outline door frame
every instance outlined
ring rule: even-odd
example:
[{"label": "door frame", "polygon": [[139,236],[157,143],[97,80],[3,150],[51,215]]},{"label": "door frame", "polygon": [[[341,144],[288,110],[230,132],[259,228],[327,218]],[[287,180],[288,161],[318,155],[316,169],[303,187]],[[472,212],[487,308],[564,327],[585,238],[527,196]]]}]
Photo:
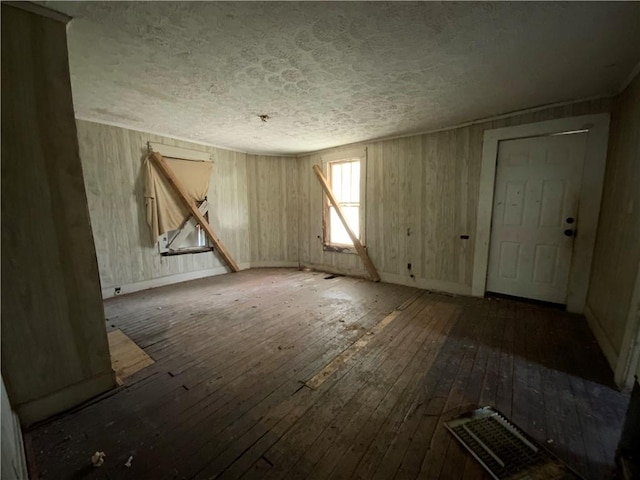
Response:
[{"label": "door frame", "polygon": [[476,230],[472,284],[472,295],[480,297],[485,296],[489,256],[497,158],[500,141],[548,135],[569,132],[587,131],[587,141],[583,172],[582,184],[579,197],[578,232],[575,240],[569,275],[567,301],[567,310],[576,313],[582,313],[585,307],[601,201],[607,152],[610,117],[609,113],[596,114],[571,117],[509,127],[485,130],[484,134]]},{"label": "door frame", "polygon": [[[636,375],[640,378],[640,262],[639,262],[627,319],[626,326],[620,353],[617,356],[614,349],[609,342],[609,353],[603,346],[603,350],[614,370],[614,377],[616,384],[626,390],[630,391],[633,387],[635,381]],[[601,345],[605,345],[598,335],[597,339]],[[604,338],[608,337],[603,333]]]}]

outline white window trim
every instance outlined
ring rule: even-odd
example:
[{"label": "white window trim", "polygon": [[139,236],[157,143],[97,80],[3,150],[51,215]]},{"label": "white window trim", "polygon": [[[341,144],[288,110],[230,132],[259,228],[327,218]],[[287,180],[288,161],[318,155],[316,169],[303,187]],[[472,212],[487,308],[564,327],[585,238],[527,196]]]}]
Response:
[{"label": "white window trim", "polygon": [[[329,164],[331,163],[356,159],[360,161],[360,197],[359,220],[359,238],[362,245],[366,247],[366,193],[367,151],[365,147],[360,147],[333,153],[322,155],[321,160],[322,169],[325,176],[329,181]],[[354,246],[346,246],[328,243],[326,236],[326,231],[323,231],[323,249],[340,253],[348,253],[357,254]],[[321,210],[323,225],[327,220],[327,210],[326,206],[328,201],[326,194],[322,193],[322,210]]]},{"label": "white window trim", "polygon": [[576,237],[568,287],[567,310],[571,312],[582,313],[585,307],[602,193],[607,152],[610,115],[607,113],[566,118],[510,127],[486,130],[484,136],[477,218],[472,285],[472,295],[481,297],[485,295],[489,255],[489,250],[497,157],[499,141],[545,135],[571,131],[588,130],[586,153],[584,163],[584,171],[579,203],[580,207],[580,234]]}]

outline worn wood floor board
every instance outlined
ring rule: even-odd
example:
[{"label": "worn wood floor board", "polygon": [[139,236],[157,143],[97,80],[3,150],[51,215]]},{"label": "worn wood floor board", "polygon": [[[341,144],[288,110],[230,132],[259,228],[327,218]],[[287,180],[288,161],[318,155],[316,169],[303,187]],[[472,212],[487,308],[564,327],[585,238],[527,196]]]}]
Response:
[{"label": "worn wood floor board", "polygon": [[441,332],[448,327],[445,316],[439,314],[439,309],[437,304],[427,313],[436,320],[429,329],[428,335],[423,342],[418,354],[414,354],[410,364],[403,365],[402,373],[389,372],[380,385],[372,385],[370,390],[365,391],[363,396],[366,400],[353,412],[349,411],[345,414],[349,417],[345,422],[338,423],[330,429],[324,431],[328,433],[321,441],[316,443],[305,455],[303,464],[295,466],[291,473],[303,472],[307,478],[326,478],[332,471],[337,461],[346,453],[355,458],[353,445],[363,446],[369,442],[368,432],[379,431],[390,410],[408,395],[407,386],[419,373],[421,369],[427,367],[432,359],[436,357],[440,347]]},{"label": "worn wood floor board", "polygon": [[[228,422],[234,419],[233,415],[237,412],[234,411],[230,412],[220,411],[214,420],[218,424],[216,425],[207,424],[210,431],[217,431],[217,428],[220,428],[220,421]],[[285,398],[291,395],[292,390],[299,387],[298,383],[289,383],[290,388],[284,392]],[[212,443],[210,442],[207,446],[209,450],[219,448],[221,444]],[[220,439],[224,438],[228,444],[229,440],[229,432],[224,432],[224,435],[219,435]],[[186,452],[194,449],[193,441],[192,444],[187,444],[185,448]],[[184,425],[187,436],[189,432],[190,422],[188,422]],[[232,426],[236,429],[245,423],[239,421]],[[255,420],[252,420],[252,417],[248,417],[249,422],[255,423]],[[209,454],[205,454],[203,457],[210,458]],[[198,448],[195,448],[196,454],[199,452]],[[183,453],[179,451],[174,453],[180,454]],[[252,411],[253,415],[257,413],[256,411]],[[192,462],[194,465],[198,462]],[[235,410],[238,410],[236,406]],[[303,374],[302,378],[304,378]]]},{"label": "worn wood floor board", "polygon": [[[419,413],[411,410],[419,405],[414,399],[421,393],[421,383],[425,375],[432,371],[431,364],[439,358],[446,343],[439,348],[435,359],[428,358],[428,364],[416,369],[414,377],[406,390],[400,395],[394,394],[386,397],[377,411],[382,423],[376,424],[367,423],[357,436],[363,440],[354,443],[348,448],[343,456],[338,456],[339,461],[333,469],[333,477],[344,478],[353,475],[363,478],[369,478],[374,474],[379,463],[403,424],[419,417]],[[443,301],[443,308],[439,313],[445,323],[448,333],[459,313],[456,305]]]},{"label": "worn wood floor board", "polygon": [[[203,377],[204,375],[202,372],[198,371],[196,377]],[[174,407],[184,407],[184,405],[177,405],[176,406],[175,404],[170,406]],[[254,369],[252,367],[252,370],[251,375],[255,374],[256,373]],[[190,391],[188,398],[192,398],[193,395]],[[237,369],[238,373],[239,372],[243,372],[243,369]],[[322,322],[326,321],[326,319],[323,319],[319,321]],[[253,349],[250,349],[250,353],[253,352]],[[192,386],[187,383],[188,387],[192,387]],[[282,331],[286,333],[286,329],[282,329],[284,330]],[[207,394],[210,394],[214,392],[212,392],[207,392]],[[217,361],[212,363],[217,364]],[[243,380],[248,380],[248,377]],[[181,383],[185,383],[183,377],[183,382]],[[178,390],[180,390],[180,387],[178,386]],[[244,374],[240,373],[240,376]],[[185,398],[184,396],[181,398]],[[353,332],[356,333],[358,332]]]},{"label": "worn wood floor board", "polygon": [[[174,316],[180,312],[180,305],[190,304],[195,306],[188,311],[195,316],[213,310],[220,314],[215,317],[208,316],[208,321],[223,323],[228,317],[232,317],[234,312],[250,306],[264,286],[264,280],[252,272],[243,272],[243,289],[239,292],[234,283],[226,279],[212,286],[206,278],[145,291],[121,297],[115,297],[106,301],[106,314],[109,322],[117,324],[123,323],[130,335],[135,336],[137,340],[152,339],[174,325]],[[287,285],[293,285],[302,274],[293,274]],[[287,290],[273,292],[276,297],[288,294]],[[130,305],[130,300],[134,295],[137,300],[135,307]],[[281,279],[274,275],[270,281],[277,282]],[[127,316],[121,323],[120,314]],[[143,338],[137,339],[138,333]]]},{"label": "worn wood floor board", "polygon": [[[300,380],[306,377],[307,373],[313,368],[316,368],[318,364],[322,364],[320,362],[316,361],[312,363],[310,362],[303,362],[302,364],[307,366],[306,368],[298,372],[297,373],[296,378]],[[327,355],[322,355],[317,359],[321,361],[324,360],[329,360],[329,358]],[[299,388],[301,384],[300,382],[296,382],[291,384],[295,386],[295,388]],[[338,354],[337,349],[333,354],[334,356]]]},{"label": "worn wood floor board", "polygon": [[[468,393],[471,398],[479,398],[478,406],[495,406],[497,402],[497,389],[500,379],[500,350],[495,345],[500,345],[504,329],[505,318],[498,315],[498,305],[495,301],[488,309],[486,317],[482,319],[489,324],[490,328],[486,330],[487,334],[483,341],[484,345],[483,354],[487,360],[483,362],[475,362],[472,376],[481,379],[479,392],[473,392],[473,383]],[[465,452],[461,461],[465,462],[463,477],[470,480],[483,478],[487,475],[479,462]],[[450,457],[444,461],[452,461]]]},{"label": "worn wood floor board", "polygon": [[[515,322],[513,318],[509,318],[499,315],[500,309],[497,309],[498,317],[504,324],[503,336],[498,344],[501,347],[495,349],[499,351],[500,360],[498,374],[499,378],[495,394],[495,407],[510,419],[512,414],[513,396],[514,360]],[[504,306],[504,301],[500,303]]]},{"label": "worn wood floor board", "polygon": [[376,423],[381,416],[379,406],[389,396],[397,398],[392,392],[399,390],[407,383],[407,373],[413,374],[415,365],[431,352],[434,356],[438,348],[428,340],[437,335],[442,326],[441,320],[434,311],[436,307],[430,308],[428,306],[415,313],[423,319],[419,331],[412,331],[409,345],[399,347],[391,347],[398,351],[398,355],[389,357],[385,363],[378,366],[374,372],[370,375],[364,388],[346,404],[332,421],[324,422],[322,431],[303,453],[294,466],[290,461],[291,469],[280,469],[286,478],[293,475],[311,478],[323,478],[323,469],[318,462],[321,458],[335,461],[336,453],[345,451],[356,440],[360,442],[364,440],[358,431],[362,425]]},{"label": "worn wood floor board", "polygon": [[[455,449],[455,454],[460,454],[459,447],[453,444],[451,438],[445,434],[443,422],[464,410],[475,407],[472,397],[462,403],[462,408],[456,407],[451,408],[451,398],[456,396],[456,384],[451,377],[457,377],[465,369],[458,348],[453,348],[446,357],[442,359],[443,363],[440,367],[441,375],[432,378],[430,385],[425,391],[432,391],[433,398],[427,403],[428,407],[417,431],[424,431],[423,435],[417,434],[409,446],[396,478],[416,478],[416,476],[428,478],[447,478],[452,473],[447,471],[446,466],[452,465],[452,455]],[[452,333],[465,342],[481,334],[477,325],[469,322],[470,318],[466,317],[462,319],[468,322],[460,322],[460,329]],[[469,457],[462,461],[465,471],[454,474],[459,476],[468,475],[473,479],[476,474],[485,479],[486,473],[475,468],[469,467]],[[478,309],[477,314],[482,317],[486,316],[485,310],[492,307],[485,305],[484,309]],[[425,437],[430,440],[426,448],[420,446],[427,443]],[[443,456],[446,460],[440,460]]]},{"label": "worn wood floor board", "polygon": [[[557,418],[563,418],[563,424],[559,444],[566,447],[565,452],[558,452],[574,469],[583,474],[589,471],[587,454],[582,436],[582,429],[575,404],[569,400],[576,397],[571,385],[568,376],[562,368],[552,370],[550,377],[555,387],[557,397],[556,406]],[[553,345],[550,357],[551,362],[559,366],[564,364],[563,358],[571,347],[565,343],[565,329],[560,319],[552,316],[549,320],[548,336]],[[544,320],[538,310],[531,322],[538,324]],[[551,448],[559,440],[552,438]]]},{"label": "worn wood floor board", "polygon": [[[217,415],[218,419],[213,419],[219,423],[220,419],[228,420],[228,415]],[[295,388],[299,388],[299,386],[296,382],[292,384]],[[239,423],[234,424],[234,427],[237,427],[242,424],[241,422]],[[285,396],[289,396],[291,393],[291,391],[287,391]],[[215,444],[211,445],[208,445],[209,448],[214,448]],[[304,377],[305,376],[301,377],[304,378]],[[223,413],[225,412],[220,412]]]},{"label": "worn wood floor board", "polygon": [[[486,379],[488,362],[491,355],[491,345],[490,340],[496,329],[497,325],[497,319],[489,314],[489,308],[483,310],[480,322],[484,325],[478,334],[478,346],[471,370],[467,381],[463,387],[462,394],[465,402],[468,402],[472,409],[482,406],[479,402],[482,397],[482,393],[483,385]],[[460,464],[464,465],[464,473],[470,480],[482,474],[481,469],[476,468],[477,462],[469,456],[459,442],[452,440],[444,460],[443,469],[441,475],[445,478],[455,473],[457,467],[453,467]]]},{"label": "worn wood floor board", "polygon": [[[101,399],[24,432],[36,458],[32,459],[42,480],[87,479],[145,479],[230,478],[448,478],[489,478],[443,427],[443,422],[463,410],[492,403],[538,440],[555,439],[548,446],[591,480],[604,478],[610,471],[628,396],[613,389],[612,374],[584,319],[555,309],[510,300],[480,299],[423,292],[412,288],[340,277],[325,281],[324,274],[287,269],[260,269],[203,279],[118,297],[104,302],[109,331],[120,329],[157,362],[130,376],[124,386]],[[314,390],[302,385],[403,303],[407,307]],[[89,457],[97,450],[107,453],[106,463],[97,470],[90,467]],[[133,455],[131,469],[123,465]]]},{"label": "worn wood floor board", "polygon": [[[341,384],[347,386],[345,394],[353,394],[366,379],[362,372],[370,365],[375,365],[377,359],[389,354],[390,348],[377,348],[363,351],[358,364],[348,364],[341,370],[324,382],[321,388],[315,390],[319,394],[310,396],[311,403],[304,405],[296,405],[300,412],[300,418],[305,418],[299,423],[309,429],[309,418],[314,411],[314,407],[320,398],[330,398],[327,402],[329,408],[342,398],[340,392],[330,389],[340,378],[345,377]],[[236,459],[233,465],[225,472],[224,478],[234,478],[244,473],[277,442],[287,435],[292,427],[286,420],[276,425],[278,431],[282,432],[282,436],[271,436],[263,438],[250,449]],[[396,342],[402,340],[407,334],[407,323],[399,322],[393,324],[373,339],[377,343],[386,338],[393,338]],[[212,473],[225,464],[218,462],[209,466],[207,472]],[[235,447],[238,452],[242,444]]]},{"label": "worn wood floor board", "polygon": [[[296,346],[292,342],[302,341],[313,333],[313,327],[317,327],[323,322],[333,322],[333,320],[341,317],[342,311],[335,316],[326,318],[305,325],[297,324],[302,327],[293,335],[288,335],[284,325],[289,325],[294,316],[283,319],[284,324],[279,326],[279,334],[259,340],[265,334],[257,334],[254,342],[249,338],[244,338],[243,349],[247,349],[245,355],[238,355],[236,351],[236,344],[228,341],[226,346],[213,343],[209,348],[216,351],[207,356],[205,361],[196,364],[192,363],[188,370],[177,370],[173,368],[169,371],[173,377],[179,377],[182,383],[192,389],[208,380],[208,377],[202,376],[200,365],[218,365],[223,364],[226,369],[241,374],[243,365],[249,362],[258,363],[271,354],[273,349],[279,348],[286,352]],[[224,357],[233,356],[233,362],[221,362]],[[215,376],[220,376],[218,371]]]},{"label": "worn wood floor board", "polygon": [[[416,385],[415,410],[410,413],[414,420],[403,422],[402,428],[397,432],[390,448],[396,450],[394,464],[399,463],[395,478],[417,478],[424,459],[430,449],[434,433],[441,417],[445,410],[446,403],[452,389],[454,380],[462,359],[458,342],[448,340],[443,345],[438,356],[433,363],[428,371]],[[360,472],[361,477],[378,466],[373,460],[377,451],[384,446],[387,442],[375,439],[379,445],[377,450],[370,449],[374,456],[363,457],[360,468],[356,473]],[[461,314],[455,319],[455,326],[447,334],[448,339],[459,338],[467,321],[463,302]],[[481,316],[481,311],[476,309],[477,314]]]},{"label": "worn wood floor board", "polygon": [[[352,380],[339,382],[325,392],[306,413],[301,422],[285,434],[264,454],[273,464],[269,471],[263,473],[262,478],[280,478],[298,461],[307,454],[312,445],[316,443],[331,424],[337,422],[341,424],[358,410],[364,400],[372,400],[371,396],[376,389],[385,388],[385,382],[390,380],[383,375],[397,376],[401,373],[403,365],[402,358],[408,352],[414,352],[422,343],[429,330],[428,324],[418,332],[409,322],[404,322],[404,329],[397,334],[389,337],[389,341],[380,342],[382,335],[377,337],[371,344],[372,351],[381,352],[368,362],[360,362],[361,370],[353,369],[350,373]],[[253,476],[251,469],[248,476]],[[400,318],[399,322],[406,319]],[[416,313],[421,313],[422,309]]]},{"label": "worn wood floor board", "polygon": [[[265,370],[273,367],[265,360],[276,355],[281,358],[290,357],[298,352],[305,353],[301,348],[308,349],[316,343],[323,341],[326,348],[330,350],[334,343],[343,344],[344,339],[340,336],[337,327],[331,329],[327,328],[327,332],[333,334],[317,339],[309,338],[315,335],[314,329],[333,321],[343,315],[338,315],[334,317],[325,318],[301,327],[294,335],[289,334],[285,328],[280,327],[280,333],[257,343],[245,339],[242,346],[248,349],[248,353],[243,356],[238,355],[232,350],[221,348],[217,354],[208,357],[208,364],[220,365],[225,355],[234,355],[234,362],[226,362],[224,369],[219,369],[215,372],[216,378],[224,378],[227,386],[249,381],[253,377],[262,374]],[[179,376],[183,372],[176,373],[172,370],[173,376],[178,377],[183,385],[187,386],[190,390],[194,390],[204,384],[207,388],[211,383],[211,377],[203,374],[202,369],[191,368],[191,370],[183,375]],[[360,329],[354,327],[353,332],[349,331],[349,335],[356,335]],[[212,390],[206,389],[205,395],[211,394]],[[344,323],[346,328],[351,328],[353,325]],[[292,317],[283,321],[287,324],[291,324],[286,320],[292,320]],[[244,371],[250,371],[249,377],[245,375]]]},{"label": "worn wood floor board", "polygon": [[[575,410],[574,421],[572,432],[574,445],[582,443],[582,450],[578,446],[574,449],[584,452],[584,456],[577,455],[575,459],[578,472],[585,476],[591,475],[595,477],[605,478],[612,475],[611,464],[613,458],[606,456],[604,445],[616,441],[612,439],[604,442],[600,442],[599,435],[603,435],[602,427],[609,423],[608,419],[598,422],[600,408],[595,405],[593,410],[589,400],[580,402],[569,402],[564,408],[572,406]],[[555,360],[559,368],[567,379],[569,386],[569,394],[575,398],[590,399],[590,395],[586,394],[584,383],[589,381],[577,375],[584,360],[570,343],[566,342],[561,350],[556,350]],[[572,326],[562,321],[560,312],[554,322],[561,327],[555,334],[560,338],[569,338],[572,334]],[[581,324],[579,317],[573,320],[579,325]],[[591,346],[597,351],[597,346],[592,344]]]},{"label": "worn wood floor board", "polygon": [[[311,313],[305,310],[301,310],[298,312],[303,318],[309,316],[310,314],[320,319],[324,319],[326,323],[326,321],[330,321],[332,316],[344,316],[348,318],[348,313],[350,312],[344,310],[345,306],[341,305],[337,307],[337,309],[335,305],[329,315],[324,315],[323,312],[317,312],[317,308],[313,309]],[[263,335],[257,335],[258,331],[254,332],[251,332],[251,337],[261,338]],[[251,352],[251,348],[247,348],[246,347],[246,352]],[[245,336],[245,341],[251,340],[251,338],[247,339]],[[248,347],[252,344],[244,344]]]},{"label": "worn wood floor board", "polygon": [[[483,338],[490,327],[486,322],[479,321],[478,326],[468,340],[467,349],[444,409],[452,415],[457,415],[465,411],[477,408],[477,398],[470,397],[467,392],[469,384],[477,383],[473,376],[474,365],[480,360],[483,344]],[[439,435],[447,439],[443,443],[446,447],[446,453],[437,459],[432,459],[435,470],[439,470],[439,476],[443,478],[452,478],[456,471],[465,465],[464,449],[446,430],[442,424],[435,433],[434,438]],[[447,419],[441,418],[442,422]]]},{"label": "worn wood floor board", "polygon": [[481,322],[474,322],[474,313],[465,311],[459,324],[461,328],[453,333],[458,339],[458,353],[462,358],[455,371],[451,372],[453,379],[451,387],[444,403],[443,415],[439,416],[430,443],[422,462],[418,476],[426,478],[439,478],[443,467],[443,462],[452,440],[444,425],[447,416],[453,416],[467,409],[471,406],[461,394],[461,388],[467,380],[478,347],[476,339],[478,334],[484,326]]},{"label": "worn wood floor board", "polygon": [[[380,416],[387,419],[380,426],[374,437],[369,439],[362,434],[362,440],[369,440],[369,451],[378,457],[379,463],[374,471],[375,462],[366,462],[361,458],[355,458],[358,462],[354,470],[360,475],[369,475],[369,471],[374,474],[370,478],[392,478],[399,466],[410,441],[416,424],[415,419],[419,417],[422,410],[421,391],[419,387],[425,375],[431,368],[454,322],[461,310],[458,305],[446,304],[446,308],[438,312],[440,319],[439,329],[435,332],[439,338],[431,339],[434,357],[428,349],[419,361],[419,367],[405,372],[407,381],[405,385],[399,384],[399,392],[393,392],[385,398],[388,406],[387,410],[381,409]],[[393,397],[398,397],[397,403],[392,406]],[[371,466],[368,470],[363,469],[364,465]],[[334,475],[343,473],[336,469]]]},{"label": "worn wood floor board", "polygon": [[[215,322],[210,324],[207,317],[207,322],[199,322],[195,327],[188,322],[180,322],[177,327],[170,330],[165,343],[156,342],[149,349],[158,360],[165,358],[169,361],[175,361],[180,370],[174,373],[179,373],[193,365],[193,362],[182,362],[180,357],[188,353],[198,363],[206,362],[206,357],[196,356],[200,351],[209,348],[214,345],[202,345],[198,342],[195,348],[191,348],[187,351],[176,350],[172,339],[176,337],[186,340],[194,338],[198,339],[203,337],[215,339],[216,346],[229,344],[228,339],[243,334],[248,334],[256,338],[262,338],[257,334],[259,328],[265,331],[279,325],[285,315],[290,316],[296,311],[304,311],[304,306],[296,304],[292,305],[286,300],[292,295],[285,290],[285,293],[269,298],[269,305],[260,305],[261,300],[256,300],[242,304],[233,302],[233,308],[230,312],[225,309],[215,309]],[[260,310],[260,326],[257,330],[255,325],[250,322],[234,322],[234,315],[246,315],[247,310],[254,307]],[[324,283],[313,289],[314,293],[323,292],[332,288],[339,288],[335,284]],[[316,310],[320,313],[322,307],[315,304]],[[161,352],[156,351],[160,344],[164,348]],[[224,323],[220,323],[220,319],[225,319]],[[332,313],[339,313],[332,309]],[[215,332],[215,337],[211,334]]]},{"label": "worn wood floor board", "polygon": [[[558,425],[557,420],[560,416],[559,395],[556,382],[558,379],[555,370],[543,368],[544,362],[549,362],[553,357],[556,346],[553,340],[553,329],[547,316],[541,326],[536,320],[536,312],[529,308],[525,308],[520,314],[523,318],[526,332],[525,343],[527,363],[526,367],[529,374],[528,391],[532,395],[531,403],[532,407],[527,412],[527,419],[525,424],[533,437],[542,444],[546,444],[548,439],[563,445],[564,435],[564,430]],[[546,356],[541,351],[540,342],[545,342]],[[548,445],[553,447],[553,443]]]}]

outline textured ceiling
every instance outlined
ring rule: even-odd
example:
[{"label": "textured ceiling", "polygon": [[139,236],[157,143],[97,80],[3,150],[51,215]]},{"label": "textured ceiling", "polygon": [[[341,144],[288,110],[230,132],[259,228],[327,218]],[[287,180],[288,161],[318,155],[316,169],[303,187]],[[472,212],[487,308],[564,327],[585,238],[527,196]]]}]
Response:
[{"label": "textured ceiling", "polygon": [[[47,6],[73,16],[68,31],[73,93],[77,116],[250,152],[263,153],[297,153],[376,138],[419,132],[544,104],[615,93],[640,60],[640,3],[516,2],[509,3],[307,2],[44,2]],[[264,124],[257,116],[266,113],[272,118]]]}]

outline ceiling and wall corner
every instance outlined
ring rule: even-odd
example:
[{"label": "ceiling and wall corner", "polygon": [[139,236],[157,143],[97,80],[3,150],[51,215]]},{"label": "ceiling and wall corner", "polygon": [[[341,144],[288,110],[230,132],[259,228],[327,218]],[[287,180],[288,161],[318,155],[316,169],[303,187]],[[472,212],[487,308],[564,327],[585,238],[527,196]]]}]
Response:
[{"label": "ceiling and wall corner", "polygon": [[[423,132],[528,108],[572,100],[615,94],[640,59],[640,2],[500,2],[494,3],[370,2],[43,2],[49,7],[72,16],[68,32],[75,110],[78,118],[163,134],[240,151],[267,154],[298,154],[366,140]],[[262,114],[271,116],[267,123],[260,120]]]}]

